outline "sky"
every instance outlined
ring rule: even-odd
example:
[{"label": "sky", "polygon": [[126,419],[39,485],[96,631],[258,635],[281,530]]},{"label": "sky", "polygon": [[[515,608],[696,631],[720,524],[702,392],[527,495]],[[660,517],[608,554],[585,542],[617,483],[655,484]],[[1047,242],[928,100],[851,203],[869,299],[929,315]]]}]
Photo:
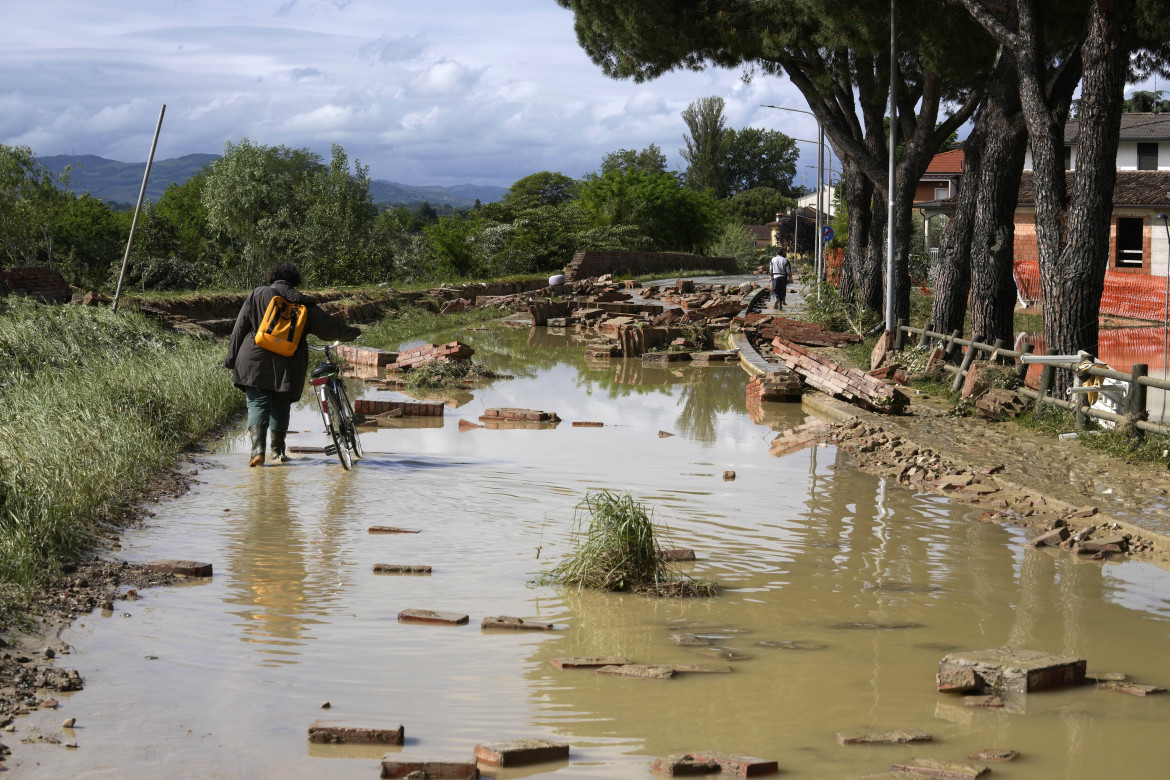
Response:
[{"label": "sky", "polygon": [[[725,98],[727,126],[773,129],[801,139],[816,139],[816,122],[806,114],[761,107],[770,104],[808,109],[798,90],[785,79],[765,76],[746,84],[737,70],[679,71],[643,84],[606,78],[577,45],[571,12],[548,0],[117,0],[4,0],[5,22],[0,32],[0,144],[29,146],[36,155],[91,154],[125,162],[145,162],[161,105],[167,106],[155,159],[223,151],[225,142],[247,138],[258,144],[311,149],[327,160],[333,143],[369,167],[370,177],[417,185],[490,184],[505,186],[531,173],[550,169],[576,178],[598,169],[606,152],[659,145],[673,170],[680,169],[685,126],[679,114],[695,99],[715,95]],[[816,145],[798,142],[802,158],[795,182],[815,186]]]}]

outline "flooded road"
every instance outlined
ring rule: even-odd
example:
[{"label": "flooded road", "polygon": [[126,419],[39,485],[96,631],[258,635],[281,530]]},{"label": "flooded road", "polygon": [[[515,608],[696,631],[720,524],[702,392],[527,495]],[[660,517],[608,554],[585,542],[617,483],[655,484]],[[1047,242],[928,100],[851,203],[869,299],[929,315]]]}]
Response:
[{"label": "flooded road", "polygon": [[[213,580],[144,592],[143,597],[85,617],[61,636],[77,651],[58,660],[85,677],[86,690],[61,696],[61,707],[22,718],[6,743],[50,734],[79,745],[21,744],[9,765],[22,778],[374,778],[385,749],[308,745],[305,731],[315,718],[405,726],[405,755],[469,758],[475,743],[539,736],[572,743],[571,761],[497,773],[494,777],[647,778],[652,757],[702,748],[775,758],[786,778],[840,778],[879,772],[910,756],[958,760],[985,748],[1012,748],[1023,755],[993,772],[1007,778],[1162,778],[1170,753],[1170,695],[1141,698],[1090,688],[1032,695],[1024,713],[974,709],[934,690],[938,659],[950,650],[1013,646],[1087,657],[1090,671],[1124,671],[1141,683],[1170,684],[1170,574],[1142,563],[1103,564],[1021,547],[1022,533],[978,521],[978,509],[913,493],[835,464],[836,450],[821,447],[774,459],[767,452],[773,429],[751,421],[744,404],[745,374],[737,366],[666,371],[618,360],[586,365],[582,348],[554,330],[500,327],[446,334],[476,347],[475,361],[514,377],[473,393],[453,394],[445,419],[402,419],[399,427],[361,434],[368,457],[347,474],[334,459],[309,454],[283,466],[248,469],[243,434],[208,456],[190,495],[159,506],[149,528],[123,534],[123,556],[134,561],[180,558],[214,562]],[[588,489],[630,490],[668,530],[668,546],[693,548],[700,559],[683,570],[727,588],[715,599],[669,601],[530,585],[568,551],[574,508]],[[551,666],[553,657],[618,654],[638,662],[712,664],[730,673],[680,675],[669,681],[626,680]],[[553,430],[458,430],[458,418],[474,421],[492,406],[555,410],[564,421]],[[936,738],[923,746],[838,747],[833,732],[861,728],[921,728]],[[543,635],[481,632],[478,621],[492,614],[553,621],[560,629]],[[443,627],[398,624],[396,614],[410,607],[470,614],[471,626]],[[324,445],[319,418],[309,406],[294,409],[290,445]],[[374,563],[431,564],[432,576],[375,576]],[[768,405],[766,423],[783,428],[806,420],[798,405]],[[371,524],[420,529],[417,535],[369,535]],[[710,645],[679,647],[671,633],[704,634]],[[603,428],[573,428],[571,421],[603,421]],[[64,717],[76,717],[78,728],[61,733]],[[396,399],[392,393],[367,389],[366,397]]]}]

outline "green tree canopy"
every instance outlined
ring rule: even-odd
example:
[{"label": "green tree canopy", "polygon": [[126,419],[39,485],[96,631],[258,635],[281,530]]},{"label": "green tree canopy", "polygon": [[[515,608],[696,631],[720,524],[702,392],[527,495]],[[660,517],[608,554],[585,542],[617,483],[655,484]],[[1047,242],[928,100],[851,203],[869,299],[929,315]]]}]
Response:
[{"label": "green tree canopy", "polygon": [[769,187],[755,187],[738,193],[722,203],[724,212],[729,219],[743,225],[762,225],[776,220],[778,213],[786,213],[795,206],[795,200],[776,189]]},{"label": "green tree canopy", "polygon": [[502,205],[513,214],[542,206],[557,206],[575,198],[581,184],[576,180],[559,172],[542,171],[517,180],[502,199]]},{"label": "green tree canopy", "polygon": [[667,161],[665,156],[657,145],[652,144],[639,152],[633,150],[623,149],[606,154],[603,159],[600,172],[602,176],[611,172],[623,172],[631,170],[639,170],[646,173],[657,174],[666,172]]},{"label": "green tree canopy", "polygon": [[718,205],[711,195],[682,186],[675,175],[668,173],[651,174],[638,170],[613,171],[583,185],[580,201],[598,225],[631,225],[645,237],[653,250],[701,252],[718,226]]}]

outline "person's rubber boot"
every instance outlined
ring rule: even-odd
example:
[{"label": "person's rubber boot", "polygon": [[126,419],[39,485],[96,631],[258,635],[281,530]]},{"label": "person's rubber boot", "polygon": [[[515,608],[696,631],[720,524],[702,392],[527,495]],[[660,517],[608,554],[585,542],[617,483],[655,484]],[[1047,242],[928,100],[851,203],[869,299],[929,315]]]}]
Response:
[{"label": "person's rubber boot", "polygon": [[251,456],[249,462],[249,467],[254,467],[263,465],[265,460],[265,441],[267,434],[267,426],[258,424],[249,427],[249,432],[251,440]]},{"label": "person's rubber boot", "polygon": [[287,463],[290,459],[286,453],[286,446],[285,442],[286,432],[278,432],[274,430],[271,434],[271,448],[273,456],[282,463]]}]

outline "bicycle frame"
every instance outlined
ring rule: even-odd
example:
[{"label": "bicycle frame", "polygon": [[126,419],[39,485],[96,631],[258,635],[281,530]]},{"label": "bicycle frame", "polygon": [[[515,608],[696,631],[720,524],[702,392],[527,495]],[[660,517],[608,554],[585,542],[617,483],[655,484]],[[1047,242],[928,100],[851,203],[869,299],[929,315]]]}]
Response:
[{"label": "bicycle frame", "polygon": [[325,451],[328,455],[337,455],[342,466],[348,471],[352,467],[354,460],[363,456],[346,390],[340,375],[340,371],[333,354],[335,344],[309,348],[324,352],[325,362],[315,370],[313,374],[326,370],[311,380],[326,430],[334,444],[326,446]]}]

